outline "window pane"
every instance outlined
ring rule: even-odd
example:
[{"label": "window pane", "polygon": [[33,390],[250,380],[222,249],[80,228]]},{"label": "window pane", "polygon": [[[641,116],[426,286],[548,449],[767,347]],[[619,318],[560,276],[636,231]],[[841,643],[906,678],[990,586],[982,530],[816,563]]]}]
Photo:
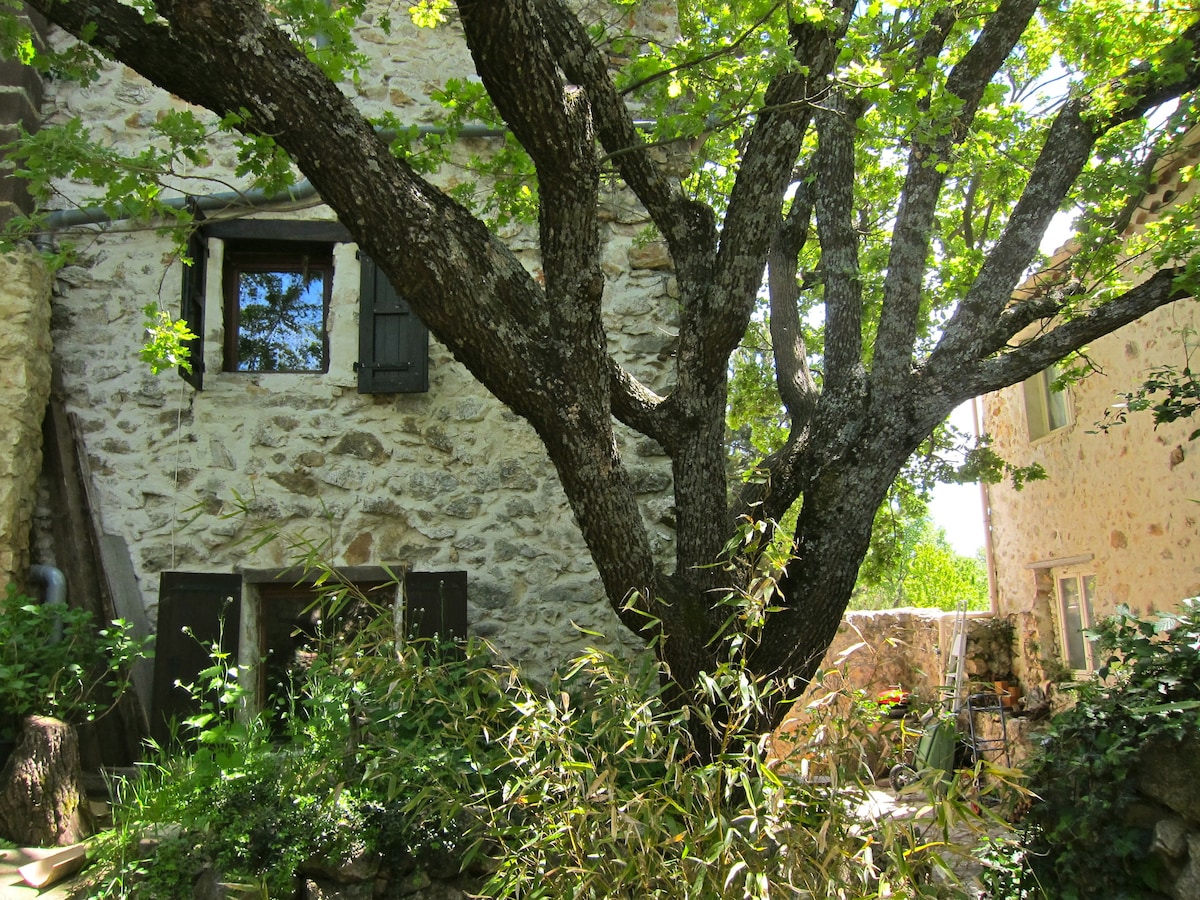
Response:
[{"label": "window pane", "polygon": [[1053,366],[1024,381],[1023,386],[1029,436],[1032,441],[1071,424],[1071,417],[1067,391],[1052,391],[1052,385],[1062,372],[1057,366]]},{"label": "window pane", "polygon": [[295,271],[272,269],[263,271],[243,270],[238,275],[238,301],[239,317],[237,367],[239,371],[263,372],[278,371],[324,371],[324,314],[325,274],[324,270]]},{"label": "window pane", "polygon": [[1044,372],[1046,395],[1046,411],[1048,431],[1052,431],[1070,425],[1067,390],[1055,391],[1052,387],[1053,383],[1059,374],[1059,370],[1055,367]]},{"label": "window pane", "polygon": [[1075,577],[1059,579],[1059,589],[1062,614],[1062,625],[1068,666],[1073,669],[1080,670],[1088,668],[1083,633],[1084,623],[1079,586],[1080,580]]},{"label": "window pane", "polygon": [[1049,430],[1045,405],[1045,397],[1043,373],[1039,373],[1022,383],[1026,409],[1028,431],[1030,440],[1035,440],[1047,434]]},{"label": "window pane", "polygon": [[[1081,605],[1085,628],[1090,629],[1095,625],[1094,608],[1095,588],[1096,580],[1094,575],[1088,575],[1081,578],[1083,592],[1082,590]],[[1095,653],[1096,641],[1087,641],[1087,646],[1089,661],[1089,668],[1095,668]]]}]

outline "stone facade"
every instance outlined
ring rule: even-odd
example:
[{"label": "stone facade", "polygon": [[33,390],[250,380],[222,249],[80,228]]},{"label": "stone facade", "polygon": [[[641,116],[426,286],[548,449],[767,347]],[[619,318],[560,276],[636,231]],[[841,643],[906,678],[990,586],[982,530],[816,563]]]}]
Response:
[{"label": "stone facade", "polygon": [[[154,621],[161,572],[227,573],[287,567],[309,546],[337,567],[394,566],[423,571],[467,571],[469,629],[537,676],[597,639],[582,628],[620,643],[625,633],[611,610],[552,467],[532,429],[493,397],[434,340],[430,345],[428,393],[364,394],[357,393],[359,260],[353,243],[334,244],[332,291],[327,320],[329,371],[325,374],[255,374],[223,371],[222,239],[207,241],[203,390],[196,391],[173,371],[154,376],[137,360],[144,334],[143,307],[152,300],[178,315],[182,266],[168,238],[119,223],[109,229],[57,234],[78,248],[73,264],[58,271],[54,288],[52,334],[67,410],[75,415],[86,450],[100,530],[124,542],[140,600]],[[665,389],[674,337],[677,293],[668,260],[638,239],[648,221],[629,192],[614,184],[602,210],[608,322],[613,353],[652,388]],[[449,73],[473,71],[457,28],[417,29],[399,14],[388,36],[367,17],[360,46],[372,58],[353,89],[368,112],[392,108],[403,122],[427,123],[433,105],[429,94]],[[63,82],[47,83],[44,112],[49,122],[79,115],[96,135],[129,152],[153,140],[152,125],[179,102],[124,68],[112,67],[86,90]],[[673,513],[669,462],[658,446],[626,431],[619,438],[660,553],[671,556]],[[186,188],[196,194],[226,190],[236,161],[231,150],[219,148]],[[331,212],[315,202],[258,209],[250,219],[330,222]],[[513,226],[502,236],[532,272],[540,267],[535,231]],[[637,27],[669,34],[675,20],[673,3],[639,5]],[[49,348],[43,321],[41,339],[21,338],[22,357],[47,360]],[[56,547],[42,528],[37,561],[54,564],[69,549]],[[65,202],[86,206],[89,188],[66,181],[57,186]],[[486,138],[463,141],[460,163],[490,146]],[[37,426],[46,401],[21,401]],[[461,171],[451,164],[440,177],[448,187]],[[4,272],[4,285],[35,279]],[[13,456],[37,470],[32,456]],[[15,256],[5,266],[32,265]]]},{"label": "stone facade", "polygon": [[[1194,346],[1198,319],[1191,301],[1167,306],[1091,344],[1086,350],[1097,371],[1067,389],[1066,425],[1032,439],[1026,388],[1019,384],[984,398],[984,428],[999,456],[1016,465],[1042,464],[1049,479],[1030,483],[1018,492],[1008,482],[989,488],[990,523],[998,609],[1018,622],[1016,675],[1028,689],[1079,670],[1080,641],[1076,640],[1076,661],[1066,651],[1072,623],[1064,625],[1063,592],[1091,592],[1091,620],[1098,620],[1123,604],[1137,613],[1171,609],[1180,600],[1200,593],[1200,450],[1189,438],[1199,423],[1185,420],[1155,427],[1149,412],[1130,413],[1127,423],[1102,432],[1097,429],[1124,393],[1138,387],[1153,368],[1167,363],[1183,369]],[[1135,232],[1167,201],[1190,197],[1195,190],[1182,180],[1183,167],[1196,161],[1196,144],[1188,155],[1159,172],[1156,186],[1133,219]],[[1145,277],[1128,263],[1132,278]]]}]

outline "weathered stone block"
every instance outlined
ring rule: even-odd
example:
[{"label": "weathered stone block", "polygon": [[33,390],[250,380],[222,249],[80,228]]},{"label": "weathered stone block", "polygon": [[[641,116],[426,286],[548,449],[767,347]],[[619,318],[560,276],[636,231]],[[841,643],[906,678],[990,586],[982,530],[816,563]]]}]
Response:
[{"label": "weathered stone block", "polygon": [[385,462],[390,456],[379,439],[375,435],[364,432],[350,432],[342,436],[331,452],[336,454],[349,456],[375,463]]},{"label": "weathered stone block", "polygon": [[1200,736],[1190,735],[1179,741],[1160,739],[1150,742],[1142,751],[1139,759],[1137,787],[1141,793],[1168,807],[1192,822],[1200,823]]}]

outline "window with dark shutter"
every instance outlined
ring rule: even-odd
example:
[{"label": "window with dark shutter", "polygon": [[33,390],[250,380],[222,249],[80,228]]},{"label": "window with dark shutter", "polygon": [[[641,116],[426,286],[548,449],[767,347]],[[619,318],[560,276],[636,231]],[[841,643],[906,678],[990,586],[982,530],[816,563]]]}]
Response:
[{"label": "window with dark shutter", "polygon": [[189,694],[176,685],[193,683],[200,672],[211,665],[209,648],[217,642],[233,664],[237,661],[241,606],[241,576],[236,574],[165,572],[160,574],[160,587],[155,647],[151,721],[151,736],[164,747],[170,736],[172,721],[178,722],[199,711]]},{"label": "window with dark shutter", "polygon": [[189,352],[190,372],[180,366],[180,375],[197,390],[202,389],[204,367],[203,348],[205,294],[206,241],[198,229],[188,237],[187,255],[191,261],[190,265],[183,265],[180,318],[197,337],[185,344]]},{"label": "window with dark shutter", "polygon": [[358,393],[418,393],[428,391],[428,330],[374,262],[364,254],[360,254],[361,266],[360,307],[360,339],[359,360],[355,365],[358,376]]},{"label": "window with dark shutter", "polygon": [[441,641],[465,641],[467,637],[467,573],[463,571],[430,572],[410,572],[406,574],[404,582],[404,620],[406,637],[437,639]]}]

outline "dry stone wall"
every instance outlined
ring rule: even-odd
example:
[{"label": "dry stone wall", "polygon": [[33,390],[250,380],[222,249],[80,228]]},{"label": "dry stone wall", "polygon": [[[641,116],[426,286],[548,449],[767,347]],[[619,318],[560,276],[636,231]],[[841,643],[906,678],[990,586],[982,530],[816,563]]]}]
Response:
[{"label": "dry stone wall", "polygon": [[[788,735],[804,731],[810,719],[806,707],[834,692],[841,711],[847,715],[856,701],[874,702],[883,692],[898,688],[911,693],[913,710],[922,711],[943,702],[947,667],[955,642],[955,613],[933,609],[900,608],[888,611],[848,611],[820,667],[821,676],[798,703],[776,734],[775,754],[788,759],[791,746]],[[970,613],[965,621],[964,694],[994,690],[994,681],[1013,677],[1013,625],[1008,619],[983,613]],[[919,725],[911,722],[902,730],[895,721],[885,721],[872,730],[862,749],[875,773],[882,776],[894,764],[903,760],[906,742],[910,744]],[[980,736],[997,744],[1006,736],[1010,745],[1009,758],[1014,761],[1024,758],[1029,740],[1029,721],[1009,718],[1003,725],[996,716],[980,716],[977,721]],[[965,718],[960,727],[967,733]]]},{"label": "dry stone wall", "polygon": [[[126,539],[144,604],[154,612],[160,571],[222,572],[288,566],[305,546],[319,546],[330,563],[342,566],[401,564],[423,571],[464,570],[468,573],[470,629],[537,674],[596,640],[580,628],[623,640],[547,455],[530,427],[490,395],[436,340],[431,343],[427,394],[362,395],[356,389],[359,264],[353,244],[335,246],[333,291],[328,321],[330,370],[321,375],[223,373],[222,369],[221,240],[210,240],[207,279],[204,389],[197,393],[172,371],[155,377],[137,362],[147,301],[178,312],[181,268],[170,241],[149,231],[118,227],[101,234],[76,234],[77,260],[57,274],[52,328],[68,404],[83,429],[103,530]],[[666,388],[677,320],[677,292],[668,259],[638,240],[648,221],[627,190],[613,185],[602,209],[607,320],[613,353],[653,389]],[[456,28],[417,30],[399,15],[389,36],[368,17],[362,46],[372,59],[354,89],[365,107],[393,107],[403,122],[421,123],[430,117],[430,91],[455,71],[472,71]],[[153,139],[150,127],[177,102],[125,69],[115,68],[85,92],[57,82],[49,87],[45,105],[54,120],[80,114],[95,132],[127,151]],[[624,431],[618,436],[659,554],[668,559],[673,549],[670,463],[656,444]],[[501,236],[535,275],[540,263],[534,232],[514,226]],[[257,218],[329,220],[328,209],[260,211]],[[220,150],[198,176],[229,179],[232,150]],[[673,6],[646,6],[650,27],[666,28]],[[488,149],[482,138],[459,146],[459,162]],[[85,203],[87,187],[64,182],[63,196]],[[452,164],[439,176],[448,187],[466,171]],[[190,190],[224,190],[200,180]],[[258,547],[265,529],[281,535]]]},{"label": "dry stone wall", "polygon": [[10,581],[24,582],[30,561],[30,537],[42,457],[42,421],[50,390],[51,367],[50,320],[50,277],[40,259],[32,252],[19,250],[0,255],[0,320],[5,324],[0,333],[0,410],[0,418],[5,423],[0,432],[0,560],[0,590]]}]

